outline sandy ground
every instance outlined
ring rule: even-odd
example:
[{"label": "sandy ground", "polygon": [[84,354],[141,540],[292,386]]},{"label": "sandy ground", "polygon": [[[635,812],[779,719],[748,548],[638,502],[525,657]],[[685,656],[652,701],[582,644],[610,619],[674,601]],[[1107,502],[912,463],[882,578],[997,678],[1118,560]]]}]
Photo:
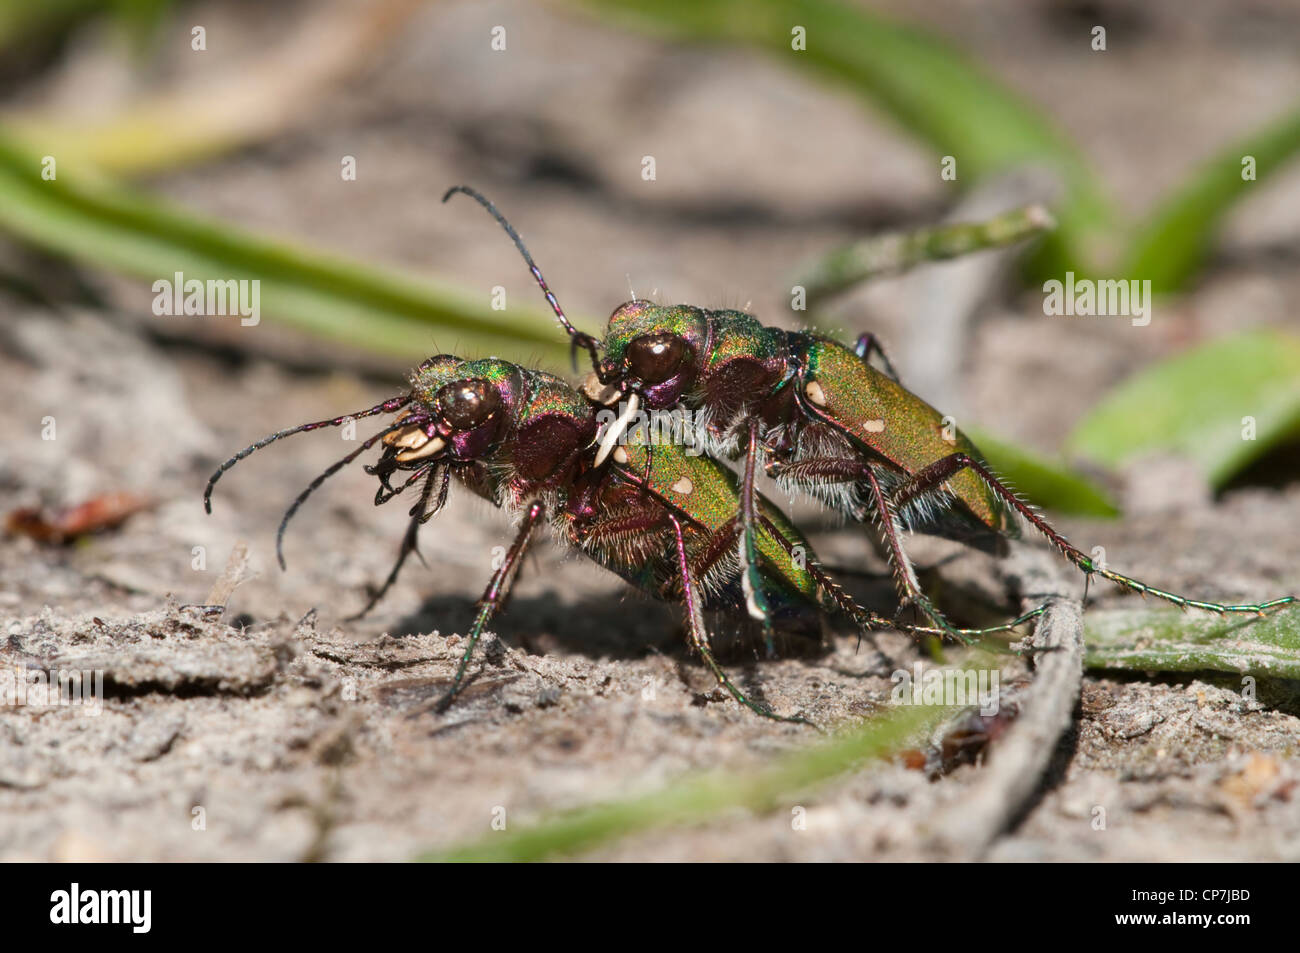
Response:
[{"label": "sandy ground", "polygon": [[[70,306],[66,271],[6,252],[56,304],[0,297],[0,509],[71,503],[117,489],[144,494],[156,504],[115,531],[62,548],[13,537],[0,541],[0,664],[104,670],[103,713],[24,707],[0,711],[0,858],[395,860],[483,835],[503,808],[512,828],[553,810],[651,790],[697,768],[757,766],[812,739],[807,730],[763,722],[723,699],[683,646],[679,616],[550,545],[538,545],[464,701],[442,717],[417,711],[446,684],[493,554],[512,534],[507,518],[463,494],[424,533],[429,569],[413,564],[373,618],[344,623],[388,569],[404,524],[404,507],[372,508],[373,483],[359,468],[339,474],[300,514],[287,542],[288,573],[273,565],[273,527],[287,501],[348,447],[332,432],[267,449],[226,475],[207,518],[199,497],[213,464],[266,431],[366,406],[400,388],[400,378],[285,367],[292,340],[270,328],[226,330],[223,356],[144,333],[149,296],[140,286],[90,276],[105,308]],[[445,186],[465,180],[489,189],[525,232],[572,313],[600,316],[624,298],[628,280],[663,297],[786,315],[783,279],[794,261],[869,227],[928,219],[945,207],[929,156],[843,98],[752,55],[676,49],[554,9],[453,3],[420,15],[391,53],[307,124],[267,146],[152,183],[175,198],[229,219],[486,288],[533,294],[505,240],[476,216],[436,205]],[[1268,685],[1253,705],[1230,679],[1088,677],[1075,724],[1036,803],[992,852],[994,859],[1300,859],[1300,717],[1294,685]],[[1230,5],[1206,10],[1204,31],[1174,28],[1173,4],[1158,4],[1104,70],[1074,51],[1051,16],[999,33],[958,4],[936,24],[993,61],[1008,81],[1052,106],[1130,209],[1141,209],[1219,141],[1272,115],[1300,76],[1283,43],[1247,58],[1212,31]],[[1232,221],[1226,254],[1202,287],[1144,330],[1043,319],[1036,299],[999,296],[981,310],[957,388],[963,411],[1009,437],[1050,450],[1101,392],[1135,368],[1210,334],[1254,324],[1291,324],[1296,281],[1282,249],[1295,247],[1300,180],[1293,173]],[[1300,486],[1276,464],[1213,500],[1175,466],[1131,472],[1116,486],[1131,514],[1120,523],[1062,522],[1071,535],[1156,583],[1223,598],[1254,599],[1300,590]],[[914,859],[936,813],[955,807],[980,769],[966,765],[938,780],[891,764],[864,771],[769,814],[627,840],[592,856],[623,859]],[[891,673],[921,657],[906,637],[888,633],[863,646],[839,632],[821,649],[758,663],[743,643],[728,658],[742,684],[775,706],[839,725],[887,703]],[[918,539],[917,552],[950,609],[968,621],[1012,608],[988,558]],[[840,304],[844,326],[905,340],[909,287],[895,280]],[[802,510],[826,559],[880,573],[885,566],[862,536]],[[249,572],[218,622],[183,607],[206,601],[237,544],[250,550]],[[467,42],[504,18],[521,41],[507,68],[485,60]],[[365,174],[348,188],[337,182],[337,154],[361,153]],[[889,584],[865,578],[854,591],[887,612]],[[648,194],[637,173],[642,153],[657,154],[661,176]],[[1300,21],[1265,3],[1275,34],[1300,34]],[[1234,67],[1231,82],[1206,84],[1213,58]],[[56,418],[57,439],[41,440],[44,416]],[[806,830],[792,829],[793,808],[806,809]]]}]

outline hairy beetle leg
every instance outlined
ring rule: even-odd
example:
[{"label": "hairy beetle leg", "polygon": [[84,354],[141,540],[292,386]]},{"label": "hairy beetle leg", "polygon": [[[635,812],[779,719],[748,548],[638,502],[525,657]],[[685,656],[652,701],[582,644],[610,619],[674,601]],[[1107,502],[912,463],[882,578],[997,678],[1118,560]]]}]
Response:
[{"label": "hairy beetle leg", "polygon": [[749,434],[743,477],[740,489],[741,536],[738,548],[747,611],[751,617],[762,622],[765,648],[768,658],[776,657],[775,641],[770,607],[762,587],[762,578],[757,556],[756,531],[755,471],[759,448],[759,425],[757,420],[750,419]]},{"label": "hairy beetle leg", "polygon": [[760,716],[777,721],[806,725],[820,731],[820,727],[804,717],[781,715],[752,701],[733,683],[713,656],[703,618],[702,606],[691,568],[681,524],[676,515],[669,513],[667,518],[672,525],[676,547],[678,569],[683,589],[683,599],[687,617],[689,639],[719,683],[734,699]]},{"label": "hairy beetle leg", "polygon": [[872,468],[860,465],[877,517],[881,535],[888,549],[900,591],[905,599],[899,609],[900,613],[913,604],[950,639],[969,645],[971,640],[954,627],[937,609],[921,587],[910,558],[903,547],[901,529],[897,517],[897,507],[885,493]]},{"label": "hairy beetle leg", "polygon": [[508,592],[515,569],[525,552],[533,531],[544,515],[546,509],[542,503],[535,501],[530,504],[517,534],[501,565],[495,572],[478,604],[478,612],[469,634],[466,648],[461,658],[451,686],[432,708],[439,713],[446,711],[462,688],[465,673],[484,628],[500,606]]},{"label": "hairy beetle leg", "polygon": [[1069,560],[1088,575],[1095,573],[1125,589],[1154,597],[1183,608],[1195,608],[1220,614],[1237,613],[1262,615],[1270,610],[1295,603],[1296,597],[1288,596],[1261,603],[1232,605],[1195,600],[1150,586],[1140,581],[1098,566],[1092,559],[1070,543],[1047,522],[1003,484],[982,464],[964,453],[957,452],[924,467],[893,489],[891,500],[894,506],[901,507],[922,494],[937,490],[949,479],[963,469],[970,469],[995,493],[1044,536]]}]

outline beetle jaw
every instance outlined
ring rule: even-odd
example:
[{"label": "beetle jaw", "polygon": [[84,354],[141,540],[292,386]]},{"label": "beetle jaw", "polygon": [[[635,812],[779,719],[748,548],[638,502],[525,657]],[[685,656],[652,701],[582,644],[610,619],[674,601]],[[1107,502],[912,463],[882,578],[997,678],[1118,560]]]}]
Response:
[{"label": "beetle jaw", "polygon": [[[395,459],[401,464],[431,458],[445,449],[447,442],[443,437],[429,435],[430,423],[426,421],[408,424],[383,436],[381,441],[385,446],[396,449]],[[396,422],[409,418],[413,412],[408,411],[397,417]]]}]

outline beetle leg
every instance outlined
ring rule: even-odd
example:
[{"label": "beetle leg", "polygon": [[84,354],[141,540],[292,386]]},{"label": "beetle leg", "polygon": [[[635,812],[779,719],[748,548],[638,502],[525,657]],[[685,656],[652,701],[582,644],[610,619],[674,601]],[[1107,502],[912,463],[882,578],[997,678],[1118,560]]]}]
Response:
[{"label": "beetle leg", "polygon": [[662,512],[654,508],[639,509],[627,508],[614,515],[592,520],[574,531],[573,539],[576,545],[616,546],[622,540],[634,535],[647,533],[663,528]]},{"label": "beetle leg", "polygon": [[1297,598],[1289,596],[1262,603],[1229,605],[1199,601],[1149,586],[1137,580],[1112,571],[1098,564],[1069,542],[1011,490],[998,480],[983,464],[964,453],[956,452],[921,469],[893,489],[891,500],[894,506],[901,507],[922,494],[935,490],[963,469],[972,470],[996,494],[1052,543],[1069,560],[1089,576],[1095,573],[1128,590],[1155,597],[1183,608],[1196,608],[1221,614],[1228,613],[1264,614],[1268,610],[1295,603]]},{"label": "beetle leg", "polygon": [[709,637],[704,623],[701,598],[695,584],[681,524],[676,515],[669,513],[668,517],[673,529],[676,548],[678,573],[682,583],[684,607],[687,615],[687,628],[690,641],[712,672],[720,685],[736,700],[757,714],[773,720],[807,725],[816,728],[815,724],[803,717],[780,715],[750,700],[733,683],[714,657],[709,644]]},{"label": "beetle leg", "polygon": [[867,486],[877,518],[882,537],[888,550],[900,592],[905,597],[900,609],[900,613],[910,604],[916,605],[926,617],[951,638],[968,644],[971,640],[949,623],[921,588],[912,563],[902,543],[902,531],[897,516],[897,506],[884,492],[872,468],[862,464],[862,478]]},{"label": "beetle leg", "polygon": [[468,636],[468,643],[460,661],[451,686],[433,708],[439,712],[445,711],[460,691],[465,673],[477,643],[486,625],[502,602],[507,594],[515,568],[525,552],[532,532],[545,513],[545,507],[540,501],[534,501],[529,506],[517,535],[506,555],[501,567],[497,569],[478,603],[478,613]]},{"label": "beetle leg", "polygon": [[[917,478],[909,477],[889,494],[885,494],[870,466],[855,458],[826,457],[809,459],[772,467],[771,476],[791,480],[800,485],[823,483],[866,483],[870,493],[870,508],[878,515],[884,541],[889,549],[890,561],[899,582],[900,592],[909,603],[917,604],[933,622],[947,634],[968,644],[972,637],[1008,630],[1041,613],[1046,604],[1013,621],[984,629],[956,629],[941,615],[920,589],[913,567],[902,546],[901,533],[896,514],[912,497],[931,488],[902,492]],[[925,632],[921,627],[896,625],[902,631]],[[856,518],[866,521],[866,512],[856,512]],[[934,485],[940,484],[949,477],[950,472]]]},{"label": "beetle leg", "polygon": [[[410,554],[414,553],[423,560],[418,551],[417,543],[419,528],[445,506],[450,480],[450,470],[443,467],[440,481],[436,472],[431,474],[427,466],[402,485],[402,490],[424,474],[428,476],[418,501],[410,510],[410,520],[395,563],[384,583],[359,612],[346,618],[345,621],[356,621],[364,617],[379,603],[396,580],[404,563]],[[431,509],[429,504],[435,484],[440,486],[438,498]]]},{"label": "beetle leg", "polygon": [[755,526],[757,519],[755,480],[756,462],[759,450],[759,421],[751,417],[749,424],[749,436],[740,495],[740,513],[741,517],[740,538],[738,549],[747,611],[751,617],[762,622],[765,649],[769,658],[776,657],[771,611],[762,587],[761,571],[758,564]]},{"label": "beetle leg", "polygon": [[[801,484],[819,483],[865,483],[869,499],[864,509],[875,515],[903,603],[899,613],[909,605],[915,605],[939,628],[950,637],[969,644],[970,639],[946,620],[922,590],[911,561],[902,544],[902,530],[897,517],[898,504],[885,493],[872,467],[858,459],[825,457],[804,460],[772,468],[772,476],[785,477]],[[868,514],[860,511],[856,516],[865,522]]]},{"label": "beetle leg", "polygon": [[872,352],[879,356],[886,372],[893,380],[899,381],[899,377],[881,344],[879,338],[871,332],[860,334],[856,342],[854,350],[858,357],[869,363]]},{"label": "beetle leg", "polygon": [[[894,629],[916,635],[945,635],[945,630],[901,623],[887,619],[857,604],[835,579],[827,568],[805,554],[805,567],[821,588],[829,595],[836,608],[854,621],[859,631],[859,645],[862,635],[871,630]],[[1005,623],[978,629],[957,629],[964,639],[972,639],[1012,630],[1042,614],[1048,607],[1045,603],[1017,618]],[[765,515],[759,517],[764,528],[786,551],[792,559],[795,555],[794,546]]]}]

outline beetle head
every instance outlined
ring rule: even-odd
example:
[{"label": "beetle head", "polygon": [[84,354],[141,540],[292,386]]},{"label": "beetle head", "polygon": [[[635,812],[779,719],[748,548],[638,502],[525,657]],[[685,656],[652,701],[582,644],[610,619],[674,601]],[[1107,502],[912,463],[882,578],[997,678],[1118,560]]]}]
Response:
[{"label": "beetle head", "polygon": [[620,393],[635,392],[650,410],[672,407],[694,385],[706,343],[708,326],[706,312],[686,305],[662,306],[643,300],[633,300],[618,307],[610,317],[605,338],[604,377],[617,382]]},{"label": "beetle head", "polygon": [[517,414],[516,404],[522,389],[518,369],[507,362],[496,360],[465,361],[450,355],[440,355],[427,360],[414,372],[412,380],[414,399],[411,406],[399,420],[409,421],[406,425],[384,436],[382,441],[392,450],[396,462],[406,468],[426,465],[430,461],[442,459],[464,462],[478,459],[491,452],[508,432]]}]

